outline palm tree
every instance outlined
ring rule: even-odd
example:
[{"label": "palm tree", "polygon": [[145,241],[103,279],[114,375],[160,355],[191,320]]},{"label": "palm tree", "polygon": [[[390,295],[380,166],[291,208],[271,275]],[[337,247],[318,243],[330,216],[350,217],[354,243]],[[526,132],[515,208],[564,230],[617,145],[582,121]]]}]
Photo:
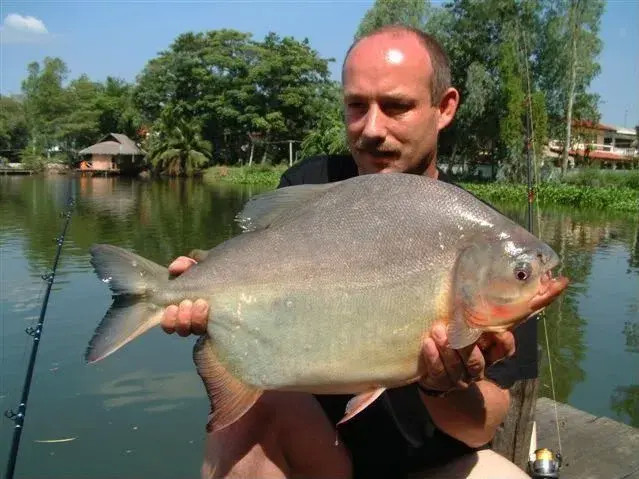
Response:
[{"label": "palm tree", "polygon": [[212,146],[210,142],[203,139],[201,135],[201,125],[197,120],[191,119],[177,118],[168,110],[160,119],[157,131],[151,140],[149,157],[152,165],[163,173],[173,176],[178,176],[182,175],[191,176],[209,162],[212,152]]}]

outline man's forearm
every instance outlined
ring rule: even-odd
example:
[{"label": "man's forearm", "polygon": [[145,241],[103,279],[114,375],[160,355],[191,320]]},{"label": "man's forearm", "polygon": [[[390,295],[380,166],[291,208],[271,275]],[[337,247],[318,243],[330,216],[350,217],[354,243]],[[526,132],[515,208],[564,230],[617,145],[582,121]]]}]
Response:
[{"label": "man's forearm", "polygon": [[484,445],[492,439],[499,425],[503,420],[508,410],[510,398],[509,391],[500,388],[489,380],[482,380],[473,384],[466,390],[454,391],[442,398],[430,397],[420,393],[422,400],[427,408],[436,426],[447,434],[465,443],[471,447],[478,447]]}]

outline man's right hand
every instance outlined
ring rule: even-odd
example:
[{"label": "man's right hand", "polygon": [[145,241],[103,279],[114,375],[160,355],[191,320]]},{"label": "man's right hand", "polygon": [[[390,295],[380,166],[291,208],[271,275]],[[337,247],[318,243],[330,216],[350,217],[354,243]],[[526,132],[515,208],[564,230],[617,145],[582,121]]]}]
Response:
[{"label": "man's right hand", "polygon": [[[169,334],[176,332],[181,336],[185,337],[191,334],[196,334],[200,335],[205,333],[208,320],[208,316],[209,308],[207,302],[203,299],[198,299],[194,302],[188,300],[184,300],[178,305],[170,305],[165,309],[161,324],[162,329]],[[168,268],[170,274],[175,276],[181,274],[197,262],[191,258],[184,256],[180,256],[170,264]]]}]

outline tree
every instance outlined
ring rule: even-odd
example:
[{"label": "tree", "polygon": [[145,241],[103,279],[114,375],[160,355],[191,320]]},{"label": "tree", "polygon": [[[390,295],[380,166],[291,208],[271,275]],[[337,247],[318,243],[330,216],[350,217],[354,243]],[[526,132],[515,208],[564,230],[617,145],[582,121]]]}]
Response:
[{"label": "tree", "polygon": [[42,67],[36,61],[28,65],[28,77],[22,82],[22,89],[24,96],[24,105],[27,122],[30,128],[30,134],[33,149],[48,149],[56,144],[62,135],[62,124],[60,120],[68,115],[71,110],[68,93],[62,85],[68,74],[67,66],[61,59],[48,57],[44,59]]},{"label": "tree", "polygon": [[154,167],[164,173],[173,176],[178,176],[182,175],[191,176],[208,163],[211,156],[212,145],[201,137],[201,124],[193,118],[187,119],[177,107],[169,106],[164,111],[157,125],[157,129],[151,133],[149,159]]},{"label": "tree", "polygon": [[527,176],[522,154],[525,141],[525,119],[527,114],[526,107],[526,94],[524,90],[522,73],[519,67],[518,54],[514,40],[509,40],[501,43],[499,66],[501,81],[501,97],[505,103],[501,106],[505,114],[499,119],[500,138],[503,150],[501,157],[504,161],[505,175],[509,180],[522,181]]},{"label": "tree", "polygon": [[8,157],[15,156],[18,150],[22,149],[28,144],[29,138],[29,133],[23,105],[21,101],[14,97],[0,95],[0,155]]},{"label": "tree", "polygon": [[131,138],[135,138],[139,129],[142,125],[142,120],[139,113],[135,108],[133,102],[133,85],[129,84],[123,80],[108,76],[104,84],[101,88],[95,100],[95,107],[97,114],[98,130],[103,134],[117,132],[125,134]]},{"label": "tree", "polygon": [[394,24],[399,24],[416,28],[423,28],[426,23],[427,16],[430,10],[430,2],[426,0],[376,0],[374,5],[366,12],[358,27],[355,37],[357,39],[383,26]]},{"label": "tree", "polygon": [[301,152],[302,156],[306,157],[319,154],[344,154],[348,152],[342,102],[341,97],[341,91],[338,84],[334,84],[332,88],[326,91],[325,101],[320,110],[322,114],[317,123],[308,133],[301,144]]},{"label": "tree", "polygon": [[67,151],[73,155],[78,150],[90,145],[96,141],[101,134],[98,121],[99,113],[96,109],[95,103],[101,88],[100,84],[92,82],[87,76],[83,74],[77,79],[71,81],[66,91],[70,108],[68,113],[64,117],[59,119],[60,125],[59,139],[63,141]]},{"label": "tree", "polygon": [[273,153],[285,157],[284,147],[280,150],[283,140],[301,140],[320,117],[323,91],[330,87],[328,61],[319,57],[306,40],[300,42],[292,38],[283,38],[271,33],[261,42],[252,40],[250,34],[229,30],[217,30],[198,34],[188,33],[179,36],[169,49],[148,63],[138,80],[134,98],[145,120],[151,122],[155,120],[166,105],[170,104],[187,114],[201,119],[204,138],[214,145],[214,161],[220,163],[236,163],[246,156],[249,134],[260,136]]},{"label": "tree", "polygon": [[604,5],[602,0],[564,0],[560,1],[547,1],[543,21],[543,34],[540,38],[539,63],[540,82],[547,99],[551,132],[558,137],[563,124],[564,151],[561,166],[563,176],[567,168],[568,152],[570,147],[572,119],[577,118],[584,120],[599,121],[599,115],[597,106],[598,96],[586,91],[592,80],[601,71],[596,59],[602,48],[602,43],[598,36]]}]

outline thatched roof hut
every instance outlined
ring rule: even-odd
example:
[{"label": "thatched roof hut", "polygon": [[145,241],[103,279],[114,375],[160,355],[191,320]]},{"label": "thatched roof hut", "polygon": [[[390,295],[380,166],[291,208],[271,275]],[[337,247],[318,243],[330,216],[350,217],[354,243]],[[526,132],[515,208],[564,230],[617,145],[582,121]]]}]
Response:
[{"label": "thatched roof hut", "polygon": [[91,155],[91,158],[80,162],[79,169],[85,171],[118,172],[125,170],[135,170],[140,168],[143,163],[143,158],[147,153],[137,146],[134,141],[123,134],[114,133],[110,133],[103,138],[97,143],[79,151],[78,155]]}]

